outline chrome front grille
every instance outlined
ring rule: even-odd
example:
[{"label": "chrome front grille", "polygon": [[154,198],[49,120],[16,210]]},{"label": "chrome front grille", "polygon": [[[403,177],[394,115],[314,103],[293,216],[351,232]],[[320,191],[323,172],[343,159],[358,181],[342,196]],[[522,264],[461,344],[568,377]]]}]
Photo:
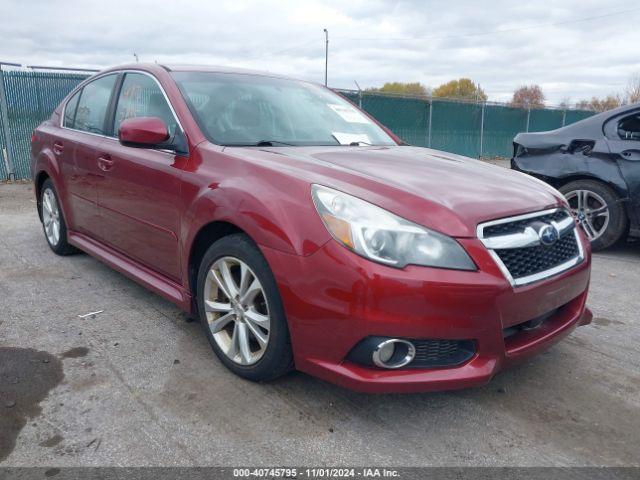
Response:
[{"label": "chrome front grille", "polygon": [[[517,233],[525,229],[532,220],[528,218],[520,220],[510,221],[503,223],[498,223],[485,226],[484,231],[484,236],[485,238]],[[549,223],[553,221],[560,222],[571,215],[565,210],[560,209],[551,213],[534,217],[535,220]]]},{"label": "chrome front grille", "polygon": [[495,220],[478,225],[477,232],[478,237],[488,250],[505,276],[513,286],[521,286],[556,275],[580,263],[584,257],[583,250],[573,217],[565,209],[553,209],[544,211]]}]

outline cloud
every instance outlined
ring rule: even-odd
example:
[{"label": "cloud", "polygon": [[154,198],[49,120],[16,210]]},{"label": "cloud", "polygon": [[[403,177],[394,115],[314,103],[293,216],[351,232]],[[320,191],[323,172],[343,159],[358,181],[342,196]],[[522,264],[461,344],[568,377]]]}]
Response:
[{"label": "cloud", "polygon": [[133,61],[133,51],[144,61],[175,63],[231,65],[277,72],[319,82],[324,79],[324,28],[330,29],[329,85],[354,89],[356,80],[362,87],[378,86],[387,81],[417,81],[433,86],[464,75],[480,83],[492,100],[508,100],[514,89],[523,84],[539,83],[552,103],[621,91],[632,73],[640,71],[640,57],[633,53],[640,40],[637,24],[640,19],[640,8],[624,14],[609,15],[634,6],[593,0],[558,0],[551,2],[472,1],[410,1],[356,0],[350,1],[324,0],[266,2],[234,0],[184,0],[179,3],[127,0],[93,3],[77,0],[20,1],[4,0],[0,6],[3,27],[0,45],[0,60],[31,64],[101,68]]}]

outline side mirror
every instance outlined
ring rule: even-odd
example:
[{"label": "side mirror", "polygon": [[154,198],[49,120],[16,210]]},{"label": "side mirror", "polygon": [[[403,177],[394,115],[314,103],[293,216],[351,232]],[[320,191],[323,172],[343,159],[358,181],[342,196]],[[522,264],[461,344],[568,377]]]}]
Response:
[{"label": "side mirror", "polygon": [[167,140],[169,140],[169,135],[167,127],[162,119],[155,117],[138,117],[124,120],[120,125],[118,133],[120,143],[126,146],[148,148],[166,145]]}]

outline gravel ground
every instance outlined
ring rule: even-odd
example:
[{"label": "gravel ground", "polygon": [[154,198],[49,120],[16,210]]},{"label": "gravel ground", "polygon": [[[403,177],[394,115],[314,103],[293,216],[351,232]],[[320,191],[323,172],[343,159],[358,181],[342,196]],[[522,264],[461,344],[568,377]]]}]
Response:
[{"label": "gravel ground", "polygon": [[[594,310],[594,324],[579,329],[548,352],[515,369],[503,372],[484,388],[444,393],[404,395],[364,395],[347,391],[297,372],[270,384],[253,384],[233,376],[215,359],[199,326],[170,304],[85,254],[59,258],[48,249],[37,218],[31,186],[23,184],[0,184],[0,465],[8,466],[285,465],[423,466],[428,465],[620,465],[640,464],[640,326],[639,322],[640,244],[630,244],[595,255],[589,305]],[[78,317],[94,311],[103,311],[93,317]]]}]

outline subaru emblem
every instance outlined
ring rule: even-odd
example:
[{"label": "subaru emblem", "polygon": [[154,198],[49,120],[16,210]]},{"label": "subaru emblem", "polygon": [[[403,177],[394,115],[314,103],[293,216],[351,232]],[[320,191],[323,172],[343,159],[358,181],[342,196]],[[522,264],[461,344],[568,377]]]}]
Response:
[{"label": "subaru emblem", "polygon": [[552,245],[558,241],[559,237],[559,233],[557,229],[552,225],[546,224],[539,229],[538,234],[539,240],[543,245],[548,246]]}]

